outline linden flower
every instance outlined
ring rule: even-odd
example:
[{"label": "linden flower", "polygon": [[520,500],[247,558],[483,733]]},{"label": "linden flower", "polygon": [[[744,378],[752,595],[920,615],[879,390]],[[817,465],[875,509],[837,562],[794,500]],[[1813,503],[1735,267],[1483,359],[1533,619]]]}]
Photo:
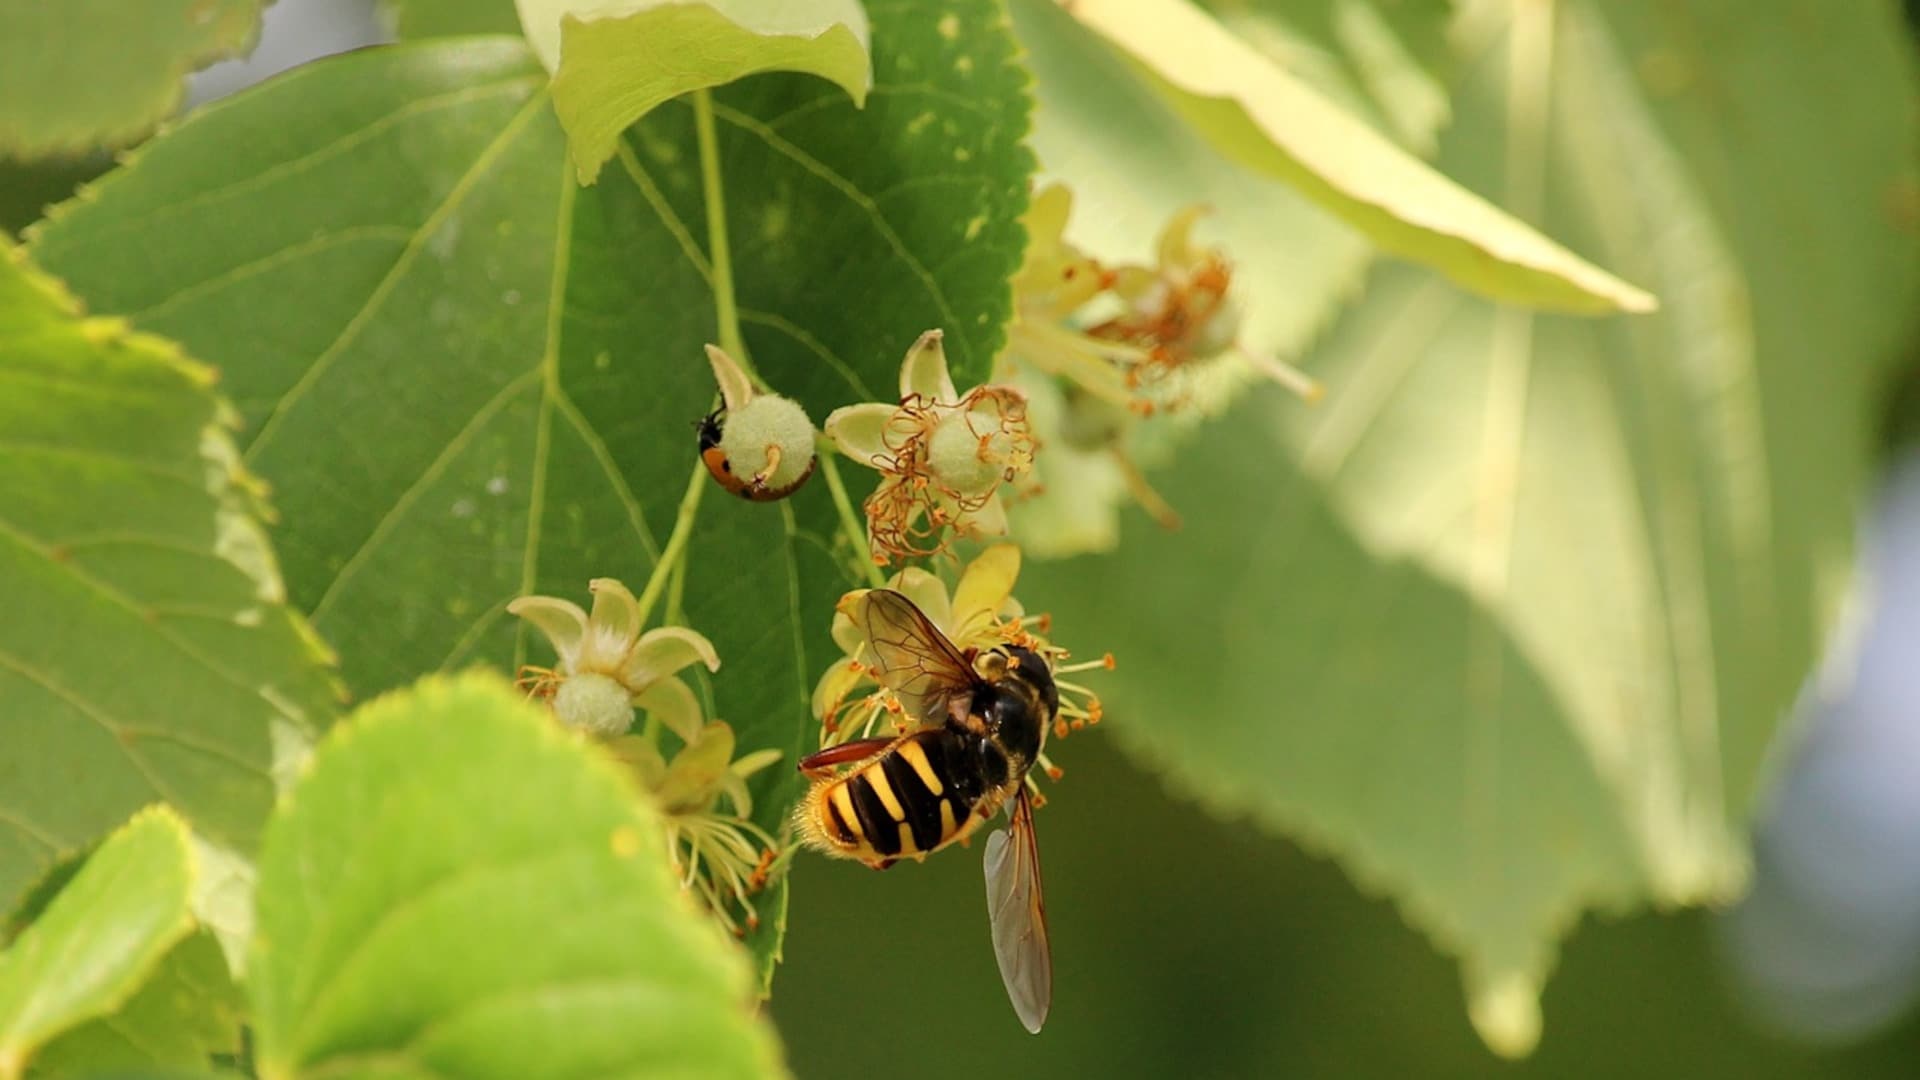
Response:
[{"label": "linden flower", "polygon": [[1009,345],[1002,362],[1015,368],[1023,362],[1076,385],[1100,399],[1141,412],[1149,411],[1146,402],[1137,398],[1126,370],[1148,359],[1146,352],[1135,345],[1082,332],[1073,321],[1085,308],[1110,292],[1118,275],[1066,241],[1064,235],[1073,204],[1070,190],[1056,183],[1036,193],[1023,220],[1030,240],[1020,269],[1014,278],[1015,316],[1009,331]]},{"label": "linden flower", "polygon": [[[715,720],[688,731],[675,730],[684,744],[668,763],[651,738],[629,734],[609,741],[609,750],[627,766],[643,788],[651,794],[664,819],[668,848],[683,889],[696,891],[729,931],[740,937],[760,924],[751,897],[764,887],[778,848],[774,838],[750,820],[753,805],[745,781],[783,756],[779,749],[762,749],[734,759],[735,737],[728,724]],[[733,918],[732,909],[737,906],[744,913],[744,925]]]},{"label": "linden flower", "polygon": [[508,604],[508,612],[528,621],[548,638],[558,658],[553,669],[523,668],[523,681],[533,696],[547,699],[562,725],[604,738],[624,733],[632,724],[634,707],[642,708],[676,731],[694,731],[700,723],[700,707],[691,690],[675,673],[697,662],[717,671],[720,662],[709,640],[697,632],[682,627],[661,627],[641,633],[639,605],[629,590],[616,579],[600,578],[589,582],[594,598],[591,616],[568,600],[542,596],[519,597]]},{"label": "linden flower", "polygon": [[951,543],[944,529],[967,538],[1002,536],[1006,531],[1006,517],[997,489],[1030,470],[1036,444],[1026,417],[1026,400],[1018,391],[1003,385],[981,385],[961,394],[950,378],[940,330],[929,330],[908,350],[901,368],[899,404],[865,403],[838,409],[827,420],[824,432],[842,454],[882,472],[882,481],[864,505],[875,562],[939,554]]},{"label": "linden flower", "polygon": [[[1279,359],[1254,355],[1238,345],[1243,312],[1230,292],[1233,270],[1219,249],[1197,247],[1192,240],[1192,228],[1207,210],[1197,205],[1175,214],[1158,237],[1156,267],[1123,267],[1113,274],[1112,291],[1124,304],[1123,313],[1089,328],[1091,336],[1128,345],[1145,355],[1126,372],[1129,385],[1149,388],[1175,374],[1191,375],[1197,366],[1231,355],[1311,402],[1323,393],[1320,383]],[[1183,387],[1177,384],[1159,391],[1160,405],[1184,405]]]},{"label": "linden flower", "polygon": [[[917,568],[902,570],[886,586],[905,595],[957,647],[967,653],[1015,643],[1039,653],[1052,668],[1061,701],[1053,732],[1056,739],[1101,719],[1102,706],[1092,690],[1060,676],[1093,668],[1114,666],[1111,653],[1097,660],[1065,666],[1058,663],[1069,654],[1041,637],[1051,626],[1048,615],[1028,616],[1011,593],[1021,565],[1020,549],[1011,543],[990,546],[964,567],[951,591],[937,576]],[[907,717],[897,697],[871,678],[872,653],[863,633],[845,611],[866,589],[845,593],[836,610],[831,634],[845,654],[820,677],[813,694],[813,711],[822,722],[821,747],[873,736],[883,716],[891,718],[895,731],[910,731],[925,718]],[[1061,772],[1042,754],[1039,764],[1055,780]]]}]

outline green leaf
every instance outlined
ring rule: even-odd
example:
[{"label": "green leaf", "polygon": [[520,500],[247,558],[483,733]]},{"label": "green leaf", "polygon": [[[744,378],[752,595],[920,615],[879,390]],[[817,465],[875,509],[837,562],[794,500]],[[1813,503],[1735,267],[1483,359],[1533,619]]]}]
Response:
[{"label": "green leaf", "polygon": [[[247,420],[245,459],[274,485],[289,593],[337,648],[348,684],[364,696],[439,668],[552,662],[544,643],[503,609],[531,592],[583,600],[590,577],[646,581],[698,461],[692,423],[711,409],[716,387],[702,347],[718,334],[693,110],[669,103],[637,126],[612,176],[577,190],[537,63],[520,42],[467,40],[371,50],[315,64],[198,114],[33,232],[38,256],[72,277],[99,307],[176,336],[218,365]],[[962,31],[950,41],[911,4],[874,4],[875,89],[865,110],[812,76],[766,75],[712,92],[739,320],[758,372],[820,420],[835,407],[890,392],[904,351],[924,329],[941,325],[957,383],[982,382],[1005,337],[1032,158],[1022,145],[1029,105],[1002,9],[990,0],[948,5]],[[827,488],[817,479],[780,504],[707,496],[691,539],[683,596],[667,613],[711,638],[724,665],[702,690],[744,753],[775,747],[787,756],[753,780],[755,821],[777,832],[804,785],[793,764],[818,742],[809,691],[837,651],[829,635],[833,605],[857,578]],[[785,893],[764,897],[755,951],[773,956]]]},{"label": "green leaf", "polygon": [[[842,87],[856,106],[863,106],[873,82],[867,18],[859,0],[808,0],[798,3],[763,0],[631,0],[611,6],[591,0],[520,0],[519,7],[530,45],[554,74],[552,99],[582,184],[592,184],[616,151],[622,132],[660,105],[693,91],[720,86],[750,75],[778,71],[814,74]],[[957,36],[961,21],[954,15],[944,24]]]},{"label": "green leaf", "polygon": [[318,648],[304,622],[285,608],[274,560],[259,523],[258,483],[240,467],[229,434],[232,412],[210,391],[211,372],[183,358],[172,343],[132,331],[120,320],[87,317],[58,285],[27,266],[20,251],[0,239],[0,528],[0,588],[10,615],[0,622],[0,905],[6,906],[54,863],[156,799],[174,803],[204,832],[231,847],[248,848],[274,797],[271,769],[328,719],[333,697]]},{"label": "green leaf", "polygon": [[382,0],[381,5],[397,36],[402,39],[490,34],[517,34],[521,30],[514,0]]},{"label": "green leaf", "polygon": [[76,1025],[113,1011],[137,989],[163,955],[192,928],[188,905],[193,870],[186,826],[168,809],[157,807],[141,812],[106,841],[38,919],[0,955],[0,1075],[16,1076],[37,1047]]},{"label": "green leaf", "polygon": [[1224,27],[1279,66],[1402,145],[1424,156],[1433,152],[1436,134],[1449,115],[1445,82],[1450,64],[1446,35],[1453,11],[1453,0],[1199,0]]},{"label": "green leaf", "polygon": [[1587,262],[1405,152],[1234,35],[1187,0],[1081,0],[1071,8],[1075,16],[1137,60],[1137,71],[1193,129],[1233,161],[1290,185],[1388,251],[1435,268],[1457,282],[1493,298],[1532,306],[1587,313],[1652,311],[1654,297]]},{"label": "green leaf", "polygon": [[[1524,1053],[1539,1031],[1537,996],[1557,939],[1584,911],[1722,901],[1743,887],[1747,832],[1776,718],[1792,703],[1849,578],[1853,520],[1867,475],[1878,370],[1912,323],[1915,245],[1886,225],[1885,197],[1914,183],[1913,69],[1887,10],[1803,5],[1823,29],[1817,41],[1730,0],[1475,6],[1461,25],[1462,72],[1441,167],[1657,288],[1669,301],[1656,317],[1589,320],[1541,316],[1482,302],[1410,267],[1385,267],[1311,360],[1329,388],[1317,411],[1269,393],[1213,424],[1164,480],[1187,522],[1178,536],[1132,520],[1117,556],[1032,568],[1022,598],[1069,626],[1108,626],[1120,665],[1109,700],[1110,725],[1200,799],[1336,854],[1363,885],[1393,894],[1410,920],[1462,960],[1474,1021],[1495,1049]],[[1520,72],[1542,113],[1514,107],[1504,73]]]},{"label": "green leaf", "polygon": [[262,0],[147,0],[131,5],[115,0],[65,0],[59,3],[12,2],[0,7],[0,156],[37,157],[129,143],[153,129],[181,104],[184,76],[207,63],[251,49],[259,23]]},{"label": "green leaf", "polygon": [[160,962],[154,974],[118,1009],[76,1028],[47,1044],[34,1058],[32,1076],[70,1076],[206,1065],[215,1054],[233,1057],[241,1053],[241,1019],[244,1001],[229,975],[226,961],[216,940],[204,931],[182,940]]},{"label": "green leaf", "polygon": [[[1038,99],[1033,144],[1049,179],[1067,182],[1075,196],[1068,238],[1102,259],[1151,262],[1155,235],[1174,213],[1200,202],[1211,209],[1202,226],[1209,241],[1223,245],[1234,264],[1234,290],[1247,301],[1241,343],[1255,351],[1289,358],[1304,348],[1353,293],[1376,248],[1365,237],[1324,212],[1300,193],[1227,159],[1191,130],[1163,97],[1139,79],[1130,63],[1073,19],[1055,0],[1012,0],[1016,35],[1026,49]],[[1413,147],[1429,148],[1446,116],[1444,90],[1429,71],[1444,62],[1443,43],[1431,27],[1446,11],[1441,3],[1342,4],[1344,35],[1329,24],[1328,3],[1289,2],[1242,13],[1240,22],[1259,29],[1255,42],[1302,63],[1314,85]]]},{"label": "green leaf", "polygon": [[250,968],[261,1075],[499,1076],[663,1075],[749,1077],[782,1074],[775,1036],[752,1011],[753,989],[746,964],[713,923],[696,910],[669,871],[662,822],[603,753],[569,737],[495,676],[432,679],[364,707],[317,751],[312,768],[270,823],[259,864],[258,934]]}]

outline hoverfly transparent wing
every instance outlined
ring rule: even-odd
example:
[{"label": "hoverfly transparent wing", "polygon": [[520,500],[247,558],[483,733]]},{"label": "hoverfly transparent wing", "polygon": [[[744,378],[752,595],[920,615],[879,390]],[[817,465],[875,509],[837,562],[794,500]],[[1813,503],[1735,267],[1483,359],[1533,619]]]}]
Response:
[{"label": "hoverfly transparent wing", "polygon": [[970,692],[978,679],[965,657],[906,596],[891,590],[873,589],[860,596],[848,614],[863,631],[876,660],[871,670],[876,680],[896,694],[910,715],[923,724],[939,725],[945,721],[951,704],[964,692]]},{"label": "hoverfly transparent wing", "polygon": [[1008,827],[989,836],[985,850],[985,875],[992,940],[1003,981],[1019,1019],[1028,1031],[1037,1035],[1049,1013],[1052,988],[1052,970],[1039,860],[1028,793],[1023,785],[1016,799]]}]

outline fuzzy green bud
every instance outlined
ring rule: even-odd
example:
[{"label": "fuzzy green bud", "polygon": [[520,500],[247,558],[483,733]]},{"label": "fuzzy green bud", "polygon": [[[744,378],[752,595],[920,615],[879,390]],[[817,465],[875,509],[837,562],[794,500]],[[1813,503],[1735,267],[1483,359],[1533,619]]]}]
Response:
[{"label": "fuzzy green bud", "polygon": [[728,412],[720,444],[735,473],[743,478],[756,477],[767,471],[772,449],[778,451],[777,463],[761,481],[765,487],[778,491],[796,484],[811,470],[815,449],[815,429],[802,407],[790,399],[778,395],[762,393],[756,395],[744,405]]},{"label": "fuzzy green bud", "polygon": [[556,717],[566,728],[583,731],[600,738],[607,738],[625,733],[632,725],[634,712],[629,691],[612,677],[598,673],[584,672],[565,679],[553,694],[552,707]]},{"label": "fuzzy green bud", "polygon": [[928,468],[940,481],[966,496],[986,495],[1003,477],[1007,457],[1012,449],[1012,439],[997,427],[990,429],[985,445],[970,425],[965,413],[958,413],[941,418],[928,443]]}]

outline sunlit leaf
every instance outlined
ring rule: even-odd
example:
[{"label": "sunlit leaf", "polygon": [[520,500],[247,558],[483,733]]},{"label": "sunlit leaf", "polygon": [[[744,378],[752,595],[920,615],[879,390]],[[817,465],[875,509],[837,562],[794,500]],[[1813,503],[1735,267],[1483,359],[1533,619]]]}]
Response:
[{"label": "sunlit leaf", "polygon": [[565,735],[547,715],[516,699],[503,679],[468,675],[381,698],[354,715],[316,754],[313,766],[269,826],[260,861],[258,932],[248,980],[263,1076],[341,1075],[501,1077],[657,1075],[755,1077],[781,1074],[773,1031],[753,1012],[754,986],[747,963],[672,878],[659,818],[605,754]]},{"label": "sunlit leaf", "polygon": [[[699,2],[632,0],[615,4],[585,0],[520,0],[519,8],[530,46],[553,73],[553,102],[582,183],[592,183],[614,155],[622,132],[655,108],[691,91],[719,86],[759,72],[783,71],[813,74],[841,86],[856,105],[863,105],[873,82],[867,18],[859,0],[806,0],[800,3],[765,0],[703,0]],[[956,35],[961,23],[956,15],[948,25]]]},{"label": "sunlit leaf", "polygon": [[[1102,259],[1150,262],[1155,238],[1168,219],[1186,207],[1201,203],[1210,210],[1200,227],[1204,241],[1220,245],[1234,264],[1234,289],[1247,308],[1242,343],[1262,353],[1293,357],[1358,288],[1361,273],[1376,251],[1372,242],[1289,187],[1227,159],[1183,122],[1177,111],[1140,79],[1124,57],[1079,24],[1053,0],[1012,0],[1015,29],[1035,75],[1036,111],[1033,141],[1046,177],[1069,185],[1075,200],[1068,238]],[[1447,11],[1444,3],[1341,3],[1347,22],[1361,21],[1371,32],[1334,30],[1327,3],[1265,3],[1240,15],[1235,28],[1259,29],[1250,41],[1302,64],[1313,85],[1413,147],[1429,148],[1446,118],[1444,89],[1432,72],[1445,58],[1433,26]]]},{"label": "sunlit leaf", "polygon": [[[702,346],[718,336],[694,113],[685,102],[659,108],[628,137],[616,167],[593,188],[576,189],[539,65],[517,40],[425,42],[323,61],[199,114],[34,232],[37,254],[75,279],[97,307],[178,336],[217,365],[246,418],[246,461],[271,481],[283,518],[276,535],[293,597],[339,650],[347,682],[363,696],[439,668],[552,662],[545,645],[504,607],[530,592],[582,600],[593,576],[645,583],[698,462],[693,423],[711,408],[716,386]],[[741,323],[757,371],[820,420],[835,407],[887,392],[906,348],[926,328],[940,325],[960,384],[980,382],[1004,339],[1032,159],[1022,144],[1028,105],[1003,12],[990,0],[948,5],[961,30],[951,39],[914,4],[873,4],[875,91],[859,111],[839,88],[810,76],[765,74],[714,91],[717,150]],[[724,665],[701,691],[737,734],[740,753],[779,748],[786,757],[754,778],[755,820],[778,831],[802,785],[793,763],[817,744],[809,691],[835,650],[828,635],[834,602],[858,577],[819,478],[781,504],[751,504],[711,489],[700,508],[683,588],[657,611],[711,638]],[[785,892],[765,898],[754,949],[771,956]]]},{"label": "sunlit leaf", "polygon": [[[1721,901],[1743,886],[1747,827],[1771,734],[1809,666],[1848,572],[1852,528],[1872,441],[1871,392],[1911,316],[1917,246],[1887,217],[1888,196],[1913,184],[1912,69],[1887,11],[1805,4],[1795,10],[1823,27],[1817,41],[1728,0],[1475,7],[1460,27],[1463,67],[1440,167],[1658,291],[1668,302],[1656,317],[1593,320],[1540,316],[1479,301],[1412,267],[1383,268],[1312,360],[1329,387],[1323,407],[1306,414],[1274,393],[1213,424],[1164,483],[1183,495],[1184,533],[1133,522],[1117,557],[1033,568],[1027,581],[1064,624],[1113,627],[1112,725],[1196,797],[1335,853],[1364,885],[1392,893],[1412,921],[1462,961],[1475,1023],[1496,1050],[1524,1053],[1539,1032],[1537,997],[1559,938],[1584,910]],[[1525,108],[1508,96],[1510,71],[1529,89]]]},{"label": "sunlit leaf", "polygon": [[131,331],[123,321],[85,317],[74,298],[26,264],[20,251],[0,239],[0,588],[7,614],[0,622],[0,906],[5,907],[59,858],[89,843],[142,806],[161,799],[173,802],[202,832],[248,848],[274,797],[271,769],[328,718],[333,698],[306,625],[284,607],[278,570],[259,523],[258,483],[240,467],[230,438],[231,410],[210,390],[211,374],[166,341]]},{"label": "sunlit leaf", "polygon": [[1137,59],[1140,76],[1156,88],[1188,125],[1233,161],[1285,182],[1358,229],[1383,249],[1435,268],[1461,284],[1497,299],[1555,309],[1590,312],[1652,310],[1655,298],[1591,264],[1419,161],[1233,34],[1187,0],[1078,0],[1070,7],[1075,16]]},{"label": "sunlit leaf", "polygon": [[0,157],[33,157],[127,143],[146,133],[180,105],[185,74],[217,59],[242,52],[251,46],[259,24],[261,0],[145,0],[131,5],[120,0],[61,0],[55,4],[29,1],[0,4]]},{"label": "sunlit leaf", "polygon": [[1454,7],[1453,0],[1198,0],[1224,27],[1282,68],[1423,157],[1432,152],[1437,134],[1449,114],[1445,79],[1452,62],[1446,38]]},{"label": "sunlit leaf", "polygon": [[188,906],[193,870],[186,826],[171,810],[156,808],[144,811],[106,840],[38,917],[0,956],[0,1075],[16,1076],[38,1046],[79,1024],[114,1011],[138,988],[163,955],[192,928]]}]

